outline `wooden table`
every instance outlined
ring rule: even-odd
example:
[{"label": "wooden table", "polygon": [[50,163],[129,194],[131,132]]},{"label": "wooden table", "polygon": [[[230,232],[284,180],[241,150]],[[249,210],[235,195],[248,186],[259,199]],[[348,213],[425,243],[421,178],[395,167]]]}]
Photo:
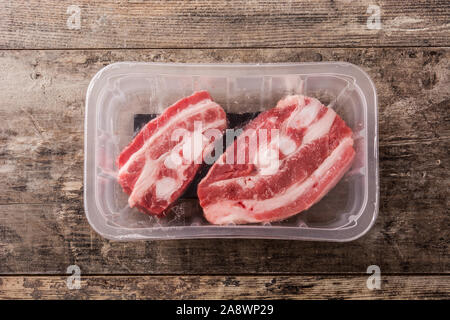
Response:
[{"label": "wooden table", "polygon": [[[446,0],[426,1],[395,0],[339,1],[160,1],[17,0],[0,2],[0,204],[0,298],[339,298],[450,298],[449,258],[450,62],[450,2]],[[332,243],[262,240],[191,240],[118,243],[103,239],[92,230],[85,217],[83,206],[83,144],[85,93],[91,77],[105,65],[123,60],[134,61],[182,62],[270,62],[347,61],[361,66],[375,82],[379,99],[379,142],[381,197],[379,217],[373,229],[363,237],[350,243]],[[66,285],[67,267],[75,264],[81,268],[81,290],[71,290]],[[381,270],[381,290],[371,290],[366,287],[368,265],[378,265]],[[376,29],[377,8],[369,5],[379,5],[382,29]]]}]

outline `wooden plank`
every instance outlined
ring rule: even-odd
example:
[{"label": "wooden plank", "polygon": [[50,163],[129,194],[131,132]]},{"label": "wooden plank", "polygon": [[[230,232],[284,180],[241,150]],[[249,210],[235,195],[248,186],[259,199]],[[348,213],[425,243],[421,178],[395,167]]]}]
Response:
[{"label": "wooden plank", "polygon": [[[385,46],[448,46],[450,42],[450,3],[445,0],[412,1],[404,0],[315,1],[300,0],[228,1],[223,0],[197,1],[88,1],[17,0],[0,2],[0,48],[6,49],[105,48],[232,48],[255,47],[342,47]],[[377,12],[368,7],[379,5],[381,29],[373,29],[372,15]],[[77,24],[76,12],[79,12],[79,24]]]},{"label": "wooden plank", "polygon": [[409,276],[397,275],[381,276],[381,288],[377,290],[369,290],[367,286],[368,276],[290,276],[142,276],[81,276],[80,289],[68,289],[66,276],[12,276],[0,278],[0,299],[132,299],[264,299],[448,299],[450,290],[450,276]]},{"label": "wooden plank", "polygon": [[[448,248],[449,231],[448,198],[449,173],[445,166],[449,159],[449,140],[448,111],[450,102],[448,48],[364,49],[324,49],[196,50],[108,50],[70,51],[0,51],[0,140],[0,225],[0,273],[64,273],[68,265],[77,264],[84,274],[118,273],[186,274],[309,273],[365,272],[368,265],[377,264],[383,272],[448,272],[449,263]],[[379,217],[375,226],[365,237],[350,243],[318,243],[260,240],[196,240],[117,243],[103,239],[90,229],[84,216],[82,198],[84,96],[89,80],[103,65],[122,60],[196,62],[281,62],[335,60],[348,61],[362,66],[375,81],[380,99],[380,158],[381,204]]]}]

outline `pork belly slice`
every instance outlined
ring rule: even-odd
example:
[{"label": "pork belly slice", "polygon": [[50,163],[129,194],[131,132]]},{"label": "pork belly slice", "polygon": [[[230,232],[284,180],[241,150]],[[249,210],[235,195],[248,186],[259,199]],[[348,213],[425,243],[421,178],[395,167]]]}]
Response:
[{"label": "pork belly slice", "polygon": [[[345,123],[333,110],[324,106],[316,99],[299,95],[287,97],[279,102],[276,107],[261,114],[247,125],[243,132],[216,162],[198,186],[198,196],[206,219],[213,224],[240,224],[279,221],[297,214],[309,208],[323,197],[330,189],[334,187],[350,167],[355,154],[351,129]],[[257,146],[252,154],[250,141],[257,136]],[[267,133],[267,143],[260,135],[265,129]],[[234,158],[234,162],[226,160]],[[236,160],[241,156],[241,162]]]},{"label": "pork belly slice", "polygon": [[202,162],[205,155],[212,150],[215,137],[206,138],[203,134],[206,130],[216,129],[221,134],[226,127],[226,115],[223,109],[216,103],[212,99],[207,91],[200,91],[178,101],[167,109],[160,115],[145,125],[133,140],[120,154],[117,160],[119,170],[118,177],[118,182],[129,196],[128,201],[130,207],[135,207],[145,213],[153,215],[160,215],[180,196],[194,177]]}]

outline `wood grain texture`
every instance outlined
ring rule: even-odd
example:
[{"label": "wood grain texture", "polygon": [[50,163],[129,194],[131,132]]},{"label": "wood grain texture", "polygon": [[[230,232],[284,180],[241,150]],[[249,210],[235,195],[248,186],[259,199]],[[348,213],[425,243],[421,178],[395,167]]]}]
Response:
[{"label": "wood grain texture", "polygon": [[[321,49],[193,50],[104,50],[0,51],[0,229],[0,273],[34,273],[63,274],[69,265],[77,264],[84,274],[120,273],[175,274],[329,273],[362,273],[371,264],[379,265],[382,272],[445,273],[449,271],[449,172],[448,168],[450,139],[449,113],[450,99],[448,48],[360,49]],[[381,202],[379,217],[373,229],[361,239],[350,243],[321,243],[263,240],[196,240],[117,243],[103,239],[90,228],[84,215],[82,198],[84,98],[90,78],[104,65],[123,60],[134,61],[221,62],[288,62],[333,60],[351,62],[361,66],[375,81],[379,97],[380,166]]]},{"label": "wood grain texture", "polygon": [[[41,0],[0,1],[0,48],[9,49],[118,48],[234,48],[257,47],[347,47],[382,46],[448,46],[450,42],[450,3],[446,0],[413,1],[405,0],[360,0],[320,1],[294,0],[230,1],[220,0],[198,1],[127,1],[123,0],[113,1],[65,0],[61,1]],[[369,5],[380,5],[382,29],[368,29],[367,21],[373,12],[368,11]],[[77,5],[80,9],[80,29],[69,29],[66,24],[70,16],[67,12],[69,5]]]},{"label": "wood grain texture", "polygon": [[444,299],[449,297],[450,287],[450,276],[381,276],[381,290],[369,290],[366,283],[369,276],[293,276],[157,276],[93,276],[81,277],[81,288],[69,290],[67,286],[67,278],[63,276],[12,276],[0,278],[0,299],[176,299],[305,299]]}]

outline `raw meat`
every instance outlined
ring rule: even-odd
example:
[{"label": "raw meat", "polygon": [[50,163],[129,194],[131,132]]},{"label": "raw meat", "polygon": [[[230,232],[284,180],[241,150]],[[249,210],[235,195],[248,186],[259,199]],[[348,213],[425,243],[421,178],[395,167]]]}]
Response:
[{"label": "raw meat", "polygon": [[[285,219],[307,209],[322,198],[341,178],[350,167],[355,154],[353,147],[352,131],[333,110],[322,105],[317,99],[298,95],[287,97],[279,102],[276,107],[261,114],[246,126],[244,131],[216,162],[198,186],[198,196],[206,218],[212,224],[239,224],[277,221]],[[257,138],[256,148],[251,152],[252,138]],[[264,137],[263,131],[267,133],[266,144]]]},{"label": "raw meat", "polygon": [[215,136],[207,138],[202,134],[207,130],[215,129],[221,135],[226,126],[226,116],[224,111],[217,103],[213,102],[207,91],[199,91],[190,96],[180,100],[165,110],[161,115],[149,122],[145,126],[127,147],[122,151],[117,160],[117,164],[119,168],[118,181],[124,190],[129,196],[128,202],[131,207],[135,207],[143,212],[154,215],[160,215],[180,196],[194,177],[202,162],[205,155],[212,150]]},{"label": "raw meat", "polygon": [[[197,192],[198,183],[200,182],[207,173],[211,167],[212,163],[209,162],[200,168],[192,181],[180,197],[180,199],[198,199]],[[247,123],[256,117],[260,112],[253,112],[251,113],[228,113],[227,116],[228,128],[238,129],[243,127]],[[157,114],[134,114],[134,131],[138,132],[150,121],[158,116]],[[221,148],[216,146],[219,155],[223,153],[226,148],[225,138],[223,142]]]}]

